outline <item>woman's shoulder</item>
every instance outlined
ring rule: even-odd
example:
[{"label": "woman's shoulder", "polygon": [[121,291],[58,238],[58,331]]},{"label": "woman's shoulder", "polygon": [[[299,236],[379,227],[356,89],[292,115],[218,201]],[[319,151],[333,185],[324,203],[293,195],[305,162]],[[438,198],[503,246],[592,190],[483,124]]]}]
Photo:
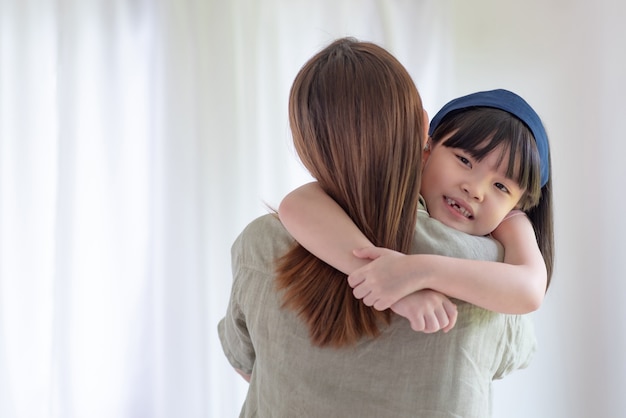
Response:
[{"label": "woman's shoulder", "polygon": [[476,236],[467,234],[447,226],[435,219],[430,217],[426,214],[418,213],[418,217],[415,236],[413,242],[413,252],[418,253],[443,255],[451,257],[470,259],[476,259],[490,261],[503,261],[504,251],[502,245],[496,240],[490,237]]},{"label": "woman's shoulder", "polygon": [[276,214],[270,213],[259,217],[250,222],[241,232],[234,242],[231,248],[231,254],[233,262],[242,262],[248,265],[255,266],[265,266],[273,271],[275,260],[287,251],[294,241],[282,224]]}]

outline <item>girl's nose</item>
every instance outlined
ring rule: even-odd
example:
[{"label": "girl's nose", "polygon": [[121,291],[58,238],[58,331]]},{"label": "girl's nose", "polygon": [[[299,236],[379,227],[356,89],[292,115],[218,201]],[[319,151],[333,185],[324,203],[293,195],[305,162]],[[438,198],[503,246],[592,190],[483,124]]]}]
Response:
[{"label": "girl's nose", "polygon": [[467,194],[470,199],[475,201],[482,202],[484,198],[484,189],[482,185],[478,182],[465,182],[462,186],[463,191]]}]

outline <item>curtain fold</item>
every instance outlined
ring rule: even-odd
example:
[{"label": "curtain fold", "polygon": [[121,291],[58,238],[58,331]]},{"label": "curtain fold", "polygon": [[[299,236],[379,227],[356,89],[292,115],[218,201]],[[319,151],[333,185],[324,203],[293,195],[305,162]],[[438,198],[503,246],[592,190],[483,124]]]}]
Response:
[{"label": "curtain fold", "polygon": [[[58,129],[55,116],[55,27],[50,19],[35,13],[34,7],[24,4],[2,3],[0,14],[0,263],[0,414],[8,416],[35,416],[42,410],[40,406],[32,406],[32,396],[48,404],[51,400],[49,385],[51,377],[52,351],[53,273],[55,266],[55,216],[58,149],[55,136],[47,134]],[[51,9],[43,6],[43,14],[50,14]]]}]

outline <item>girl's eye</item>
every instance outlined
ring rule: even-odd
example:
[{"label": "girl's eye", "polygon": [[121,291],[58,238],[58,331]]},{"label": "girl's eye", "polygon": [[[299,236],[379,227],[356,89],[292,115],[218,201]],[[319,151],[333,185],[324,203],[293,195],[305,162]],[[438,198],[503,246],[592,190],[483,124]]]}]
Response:
[{"label": "girl's eye", "polygon": [[457,155],[457,159],[462,163],[465,165],[466,165],[471,168],[472,166],[470,160],[462,155]]},{"label": "girl's eye", "polygon": [[509,190],[504,184],[500,183],[495,183],[495,187],[502,191],[502,192],[509,193]]}]

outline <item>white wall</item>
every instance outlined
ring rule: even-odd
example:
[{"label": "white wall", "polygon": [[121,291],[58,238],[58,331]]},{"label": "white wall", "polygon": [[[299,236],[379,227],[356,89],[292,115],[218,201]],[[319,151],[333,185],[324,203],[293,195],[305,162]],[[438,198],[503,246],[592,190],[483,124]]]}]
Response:
[{"label": "white wall", "polygon": [[534,315],[539,342],[536,358],[529,368],[496,384],[496,417],[611,417],[626,416],[626,401],[622,393],[626,387],[626,327],[623,322],[626,312],[622,299],[626,292],[626,247],[622,240],[626,227],[622,212],[626,198],[623,191],[626,167],[620,160],[626,153],[626,143],[620,122],[626,117],[626,30],[623,24],[626,14],[626,4],[615,1],[586,2],[581,0],[548,2],[534,0],[523,2],[479,1],[456,1],[453,12],[455,36],[454,56],[455,88],[468,91],[502,85],[516,90],[529,100],[543,117],[551,141],[555,200],[556,236],[556,267],[552,285],[542,308]]}]

